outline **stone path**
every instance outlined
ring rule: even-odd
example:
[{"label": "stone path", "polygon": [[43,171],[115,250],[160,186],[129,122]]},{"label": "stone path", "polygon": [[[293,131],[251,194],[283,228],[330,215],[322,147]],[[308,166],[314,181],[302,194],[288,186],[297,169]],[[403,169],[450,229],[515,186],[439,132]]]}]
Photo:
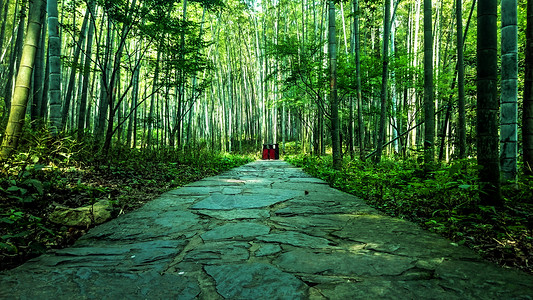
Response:
[{"label": "stone path", "polygon": [[533,299],[533,276],[484,262],[471,251],[424,230],[409,222],[384,216],[355,197],[331,188],[321,180],[313,178],[283,161],[257,161],[217,176],[208,178],[167,193],[138,210],[94,228],[72,247],[41,256],[15,269],[0,274],[0,299],[290,299]]}]

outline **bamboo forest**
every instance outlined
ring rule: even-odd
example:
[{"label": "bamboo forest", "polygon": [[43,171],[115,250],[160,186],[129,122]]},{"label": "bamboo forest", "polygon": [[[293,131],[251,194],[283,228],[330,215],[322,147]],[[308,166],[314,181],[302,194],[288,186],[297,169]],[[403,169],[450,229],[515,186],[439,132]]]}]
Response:
[{"label": "bamboo forest", "polygon": [[533,0],[170,0],[0,0],[0,247],[1,270],[6,272],[43,253],[69,247],[98,223],[91,209],[91,220],[77,224],[58,221],[56,211],[95,206],[105,200],[112,219],[135,211],[167,191],[264,159],[263,152],[275,148],[282,160],[346,193],[354,195],[384,215],[404,219],[445,238],[458,247],[469,248],[489,262],[533,275]]}]

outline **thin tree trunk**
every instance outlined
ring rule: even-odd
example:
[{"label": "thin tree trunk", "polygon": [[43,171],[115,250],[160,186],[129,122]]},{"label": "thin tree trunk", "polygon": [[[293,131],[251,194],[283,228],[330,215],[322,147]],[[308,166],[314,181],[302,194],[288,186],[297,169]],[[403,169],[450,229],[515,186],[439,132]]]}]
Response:
[{"label": "thin tree trunk", "polygon": [[[70,76],[68,85],[65,96],[62,110],[62,114],[61,129],[65,129],[67,120],[69,116],[70,105],[73,100],[73,92],[76,81],[76,76],[81,50],[83,46],[86,34],[88,21],[90,16],[90,9],[87,9],[85,15],[80,32],[80,36],[75,43],[75,47],[72,64],[70,72]],[[72,115],[71,118],[75,118]]]},{"label": "thin tree trunk", "polygon": [[[0,18],[2,21],[0,27],[0,57],[4,47],[5,32],[7,21],[7,17],[9,5],[9,0],[6,0],[4,3],[3,0],[0,0],[0,9],[2,12],[2,17]],[[0,58],[0,64],[3,62]]]},{"label": "thin tree trunk", "polygon": [[[180,70],[179,85],[179,90],[177,118],[177,123],[176,132],[177,134],[176,138],[177,142],[176,145],[179,150],[182,145],[182,130],[183,130],[182,126],[184,114],[183,113],[183,104],[185,95],[185,74],[184,70]],[[185,40],[185,33],[184,30],[181,34],[180,49],[180,63],[184,64]],[[187,19],[187,0],[183,0],[182,16],[182,20],[185,22]]]},{"label": "thin tree trunk", "polygon": [[[33,89],[33,95],[31,109],[31,120],[34,121],[39,119],[41,114],[43,96],[45,63],[45,50],[46,30],[46,26],[41,26],[41,31],[39,41],[39,48],[37,49],[33,74],[34,78]],[[41,13],[41,24],[44,24],[45,20],[45,13],[44,9]],[[32,126],[36,125],[33,122]]]},{"label": "thin tree trunk", "polygon": [[331,117],[331,133],[332,143],[333,165],[334,169],[340,170],[342,165],[342,161],[340,145],[339,122],[337,87],[337,56],[336,41],[335,6],[334,1],[330,0],[329,3],[329,53],[330,75],[330,95]]},{"label": "thin tree trunk", "polygon": [[22,7],[20,19],[17,26],[17,33],[15,41],[15,45],[11,52],[9,64],[7,74],[7,82],[5,86],[4,99],[6,110],[11,106],[11,99],[13,91],[13,80],[16,75],[18,57],[22,50],[24,35],[25,13]]},{"label": "thin tree trunk", "polygon": [[458,138],[459,158],[462,159],[466,158],[466,121],[465,98],[465,80],[464,57],[464,38],[463,31],[462,8],[462,0],[457,0],[456,6],[457,30],[457,55],[458,87],[458,125],[457,132]]},{"label": "thin tree trunk", "polygon": [[59,35],[58,9],[57,4],[57,0],[48,0],[47,10],[48,12],[48,23],[49,39],[48,37],[49,65],[48,75],[49,81],[49,120],[51,124],[51,128],[52,132],[56,133],[61,130],[61,62],[60,58],[61,54],[61,39]]},{"label": "thin tree trunk", "polygon": [[[105,44],[104,57],[103,61],[100,66],[101,70],[99,81],[100,88],[99,97],[98,109],[95,113],[95,137],[99,144],[104,137],[105,129],[105,121],[108,116],[108,96],[107,96],[109,87],[107,82],[110,75],[110,53],[113,47],[112,42],[112,36],[111,21],[107,20],[106,40]],[[97,56],[101,55],[99,50],[97,52]],[[97,45],[97,47],[101,47],[101,45]]]},{"label": "thin tree trunk", "polygon": [[525,62],[525,75],[523,108],[522,125],[523,159],[524,165],[524,173],[527,175],[533,175],[533,0],[527,0],[527,16],[526,39]]},{"label": "thin tree trunk", "polygon": [[[140,61],[139,52],[137,52],[135,62],[136,66],[134,69],[133,80],[132,99],[130,108],[131,112],[128,122],[127,134],[126,143],[127,147],[131,147],[135,148],[134,124],[137,118],[137,109],[139,96],[140,70],[141,65]],[[131,144],[133,139],[133,145]]]},{"label": "thin tree trunk", "polygon": [[376,154],[374,157],[374,163],[380,163],[381,159],[385,137],[386,109],[386,105],[388,97],[388,91],[389,55],[388,51],[389,46],[390,24],[390,0],[385,0],[385,5],[384,22],[383,29],[384,27],[383,42],[383,58],[382,56],[383,63],[382,80],[380,108],[380,119],[377,140],[377,149]]},{"label": "thin tree trunk", "polygon": [[95,3],[94,0],[89,1],[88,10],[91,15],[92,14],[87,35],[87,39],[85,55],[86,55],[85,65],[83,69],[83,74],[82,91],[79,104],[79,108],[77,126],[78,136],[82,137],[86,128],[87,103],[88,95],[88,91],[91,71],[90,70],[92,58],[92,46],[95,27],[94,16]]},{"label": "thin tree trunk", "polygon": [[148,123],[147,144],[150,149],[152,145],[152,139],[153,131],[155,120],[154,115],[156,92],[157,90],[159,73],[161,56],[161,50],[160,48],[157,52],[156,67],[155,65],[154,78],[152,84],[152,90],[148,119]]},{"label": "thin tree trunk", "polygon": [[[355,53],[359,50],[356,45],[356,40],[359,33],[358,14],[358,0],[353,0],[352,5],[353,25],[351,37],[351,55],[354,56],[356,65],[356,90],[359,86],[357,81],[358,77],[357,61],[358,57],[358,53]],[[354,101],[353,97],[350,97],[349,102],[349,114],[348,129],[349,141],[348,143],[349,147],[349,151],[351,159],[354,159],[355,155],[354,149],[355,145],[354,140]],[[356,100],[358,104],[358,95],[356,95]]]},{"label": "thin tree trunk", "polygon": [[424,0],[424,117],[425,121],[424,132],[424,162],[426,171],[434,163],[435,157],[435,117],[434,113],[435,109],[433,83],[433,43],[432,20],[432,0]]}]

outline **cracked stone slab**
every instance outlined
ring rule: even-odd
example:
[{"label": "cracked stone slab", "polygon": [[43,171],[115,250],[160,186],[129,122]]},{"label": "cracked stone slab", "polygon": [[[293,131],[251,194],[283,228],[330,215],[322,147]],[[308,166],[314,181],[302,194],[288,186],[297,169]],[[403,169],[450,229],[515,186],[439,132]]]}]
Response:
[{"label": "cracked stone slab", "polygon": [[219,193],[223,190],[221,186],[189,186],[185,186],[172,191],[171,190],[171,194],[177,196],[207,196],[213,193]]},{"label": "cracked stone slab", "polygon": [[182,209],[189,206],[198,201],[206,197],[204,196],[182,196],[171,194],[172,191],[164,194],[159,198],[155,200],[149,202],[145,204],[142,208],[142,210],[147,212],[150,211],[154,211],[163,212],[171,210],[177,210]]},{"label": "cracked stone slab", "polygon": [[289,183],[312,183],[328,185],[326,184],[328,183],[320,179],[312,177],[290,177],[288,180]]},{"label": "cracked stone slab", "polygon": [[23,266],[29,270],[41,267],[53,268],[54,269],[59,266],[62,268],[71,268],[88,267],[106,269],[112,267],[116,270],[142,270],[146,269],[162,271],[167,264],[184,248],[187,242],[183,240],[158,240],[154,241],[133,243],[111,243],[95,246],[79,246],[77,243],[74,247],[57,250],[52,254],[43,255],[31,261],[32,262]]},{"label": "cracked stone slab", "polygon": [[125,241],[134,240],[141,241],[164,237],[177,238],[188,233],[193,235],[196,230],[201,229],[201,221],[198,215],[188,211],[177,210],[173,211],[160,212],[149,210],[143,210],[142,208],[138,210],[120,217],[102,225],[91,229],[88,234],[82,237],[80,241],[91,239],[116,241],[121,240]]},{"label": "cracked stone slab", "polygon": [[294,197],[291,195],[262,195],[258,194],[236,195],[230,195],[214,194],[192,206],[193,209],[222,210],[256,208],[261,208],[271,206],[271,205],[286,201]]},{"label": "cracked stone slab", "polygon": [[274,244],[266,243],[264,244],[260,244],[259,247],[259,249],[253,254],[257,257],[261,257],[266,256],[273,255],[282,251],[281,247],[277,244]]},{"label": "cracked stone slab", "polygon": [[283,196],[289,198],[294,198],[305,195],[304,191],[299,191],[289,190],[279,189],[268,187],[254,187],[250,188],[246,186],[245,187],[244,194],[247,195],[254,195],[261,196],[265,195],[276,196]]},{"label": "cracked stone slab", "polygon": [[240,264],[218,265],[208,266],[204,267],[205,271],[215,280],[217,292],[226,299],[307,299],[307,286],[293,275],[283,272],[269,264],[254,263],[250,264]]},{"label": "cracked stone slab", "polygon": [[[77,269],[57,270],[51,272],[41,273],[28,272],[18,273],[7,278],[3,276],[0,279],[1,283],[6,283],[0,291],[0,298],[7,299],[78,299],[196,299],[201,291],[196,280],[175,274],[166,274],[162,275],[156,271],[141,272],[137,273],[96,270],[85,267]],[[31,288],[27,287],[27,282],[31,282]]]},{"label": "cracked stone slab", "polygon": [[300,247],[315,248],[326,248],[331,247],[329,240],[319,237],[311,236],[303,233],[291,231],[286,231],[280,232],[271,233],[267,235],[255,238],[260,241],[267,242],[274,242],[296,246]]},{"label": "cracked stone slab", "polygon": [[249,187],[247,188],[254,187],[258,187],[262,188],[265,187],[269,187],[276,181],[272,179],[270,179],[254,176],[239,176],[240,180],[242,180],[244,187]]},{"label": "cracked stone slab", "polygon": [[234,195],[242,193],[243,189],[242,188],[226,187],[222,189],[222,194],[227,195]]},{"label": "cracked stone slab", "polygon": [[358,282],[348,282],[333,284],[321,284],[314,287],[328,299],[334,300],[355,299],[366,299],[370,300],[377,299],[388,299],[392,300],[401,299],[434,299],[438,300],[459,299],[469,299],[455,291],[449,291],[440,286],[438,280],[411,281],[385,280],[376,279],[378,280],[365,280]]},{"label": "cracked stone slab", "polygon": [[291,191],[289,190],[296,191],[306,191],[311,192],[320,193],[324,196],[328,195],[328,192],[335,194],[339,194],[338,191],[331,189],[328,185],[320,183],[300,182],[290,182],[283,180],[279,180],[270,185],[274,189],[284,190]]},{"label": "cracked stone slab", "polygon": [[235,187],[243,185],[243,181],[238,179],[233,178],[221,175],[218,176],[210,177],[185,185],[182,189],[184,188],[197,187],[201,188],[210,187],[228,187],[233,186]]},{"label": "cracked stone slab", "polygon": [[187,253],[184,258],[183,262],[192,262],[196,264],[209,264],[232,263],[244,261],[249,258],[249,250],[250,244],[246,242],[208,242],[210,243],[203,244]]},{"label": "cracked stone slab", "polygon": [[270,212],[266,210],[262,209],[234,209],[230,210],[199,210],[195,211],[196,213],[218,219],[225,220],[252,219],[264,219],[270,217]]},{"label": "cracked stone slab", "polygon": [[[496,265],[482,261],[443,260],[435,269],[435,277],[441,279],[440,285],[446,289],[460,291],[465,298],[476,299],[486,298],[497,299],[531,299],[533,296],[533,286],[531,278],[526,277],[523,272],[510,269],[504,269]],[[470,288],[473,286],[477,287],[476,289]]]},{"label": "cracked stone slab", "polygon": [[270,231],[270,227],[262,224],[247,222],[241,222],[237,223],[230,223],[222,225],[202,234],[201,237],[204,241],[222,240],[229,239],[249,239],[257,236],[264,235],[268,234]]},{"label": "cracked stone slab", "polygon": [[397,276],[410,269],[415,266],[416,260],[412,258],[392,255],[384,253],[365,251],[352,252],[344,251],[337,251],[329,253],[323,252],[314,252],[310,250],[298,249],[287,252],[281,254],[273,263],[281,269],[289,272],[313,274],[332,275],[361,276]]},{"label": "cracked stone slab", "polygon": [[314,235],[323,236],[328,234],[331,232],[341,230],[346,222],[348,221],[347,217],[343,215],[312,215],[308,216],[277,217],[271,217],[270,220],[274,222],[279,225],[279,226],[288,230],[295,230],[303,232],[311,233]]},{"label": "cracked stone slab", "polygon": [[475,260],[480,258],[473,252],[464,247],[453,246],[450,241],[430,232],[424,230],[415,224],[404,220],[381,215],[353,215],[342,230],[332,233],[332,235],[344,239],[363,243],[367,243],[366,249],[413,257],[450,257]]},{"label": "cracked stone slab", "polygon": [[356,203],[340,204],[333,202],[329,201],[325,201],[318,205],[314,202],[310,202],[303,199],[296,199],[291,201],[288,206],[274,211],[275,214],[281,216],[289,216],[312,215],[325,214],[323,215],[332,214],[369,214],[376,213],[376,210],[366,205]]},{"label": "cracked stone slab", "polygon": [[329,191],[321,191],[305,190],[307,191],[304,196],[290,200],[287,207],[274,211],[278,215],[286,215],[319,214],[377,214],[377,211],[369,206],[362,200],[354,196],[343,193],[339,191],[333,192],[336,191],[328,187]]}]

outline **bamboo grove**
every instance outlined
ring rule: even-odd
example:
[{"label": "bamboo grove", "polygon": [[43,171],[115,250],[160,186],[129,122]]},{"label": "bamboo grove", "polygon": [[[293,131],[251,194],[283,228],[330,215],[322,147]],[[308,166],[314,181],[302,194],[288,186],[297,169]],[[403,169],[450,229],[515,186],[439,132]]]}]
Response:
[{"label": "bamboo grove", "polygon": [[0,114],[3,136],[1,156],[5,158],[15,150],[24,130],[47,125],[52,134],[70,133],[80,139],[92,138],[103,154],[116,145],[138,148],[169,147],[183,149],[192,146],[220,151],[241,151],[260,148],[262,143],[280,143],[282,150],[290,142],[305,152],[322,155],[332,150],[335,166],[339,169],[343,155],[380,162],[382,155],[404,157],[421,154],[426,169],[436,162],[475,157],[484,169],[480,174],[480,180],[488,183],[489,202],[498,204],[500,178],[512,182],[521,170],[530,175],[533,158],[533,73],[531,57],[533,50],[533,1],[459,0],[436,1],[426,0],[341,1],[285,0],[60,0],[0,0],[0,98]]}]

